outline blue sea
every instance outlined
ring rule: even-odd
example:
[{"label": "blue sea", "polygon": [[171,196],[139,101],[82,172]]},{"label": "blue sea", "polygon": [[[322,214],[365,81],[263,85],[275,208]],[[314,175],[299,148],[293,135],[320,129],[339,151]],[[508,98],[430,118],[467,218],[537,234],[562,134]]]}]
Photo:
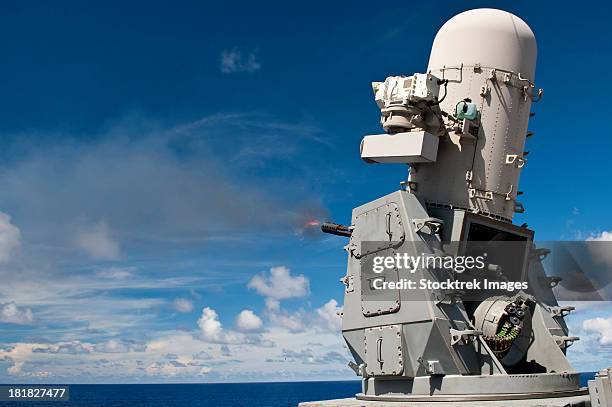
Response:
[{"label": "blue sea", "polygon": [[[136,384],[114,385],[70,385],[70,401],[35,402],[31,401],[11,402],[0,402],[0,407],[104,407],[193,407],[197,406],[224,407],[278,407],[297,406],[298,402],[351,397],[361,390],[361,381],[337,381],[333,382],[301,382],[202,384]],[[592,379],[595,373],[582,373],[581,378],[581,386],[586,386],[587,380]]]},{"label": "blue sea", "polygon": [[361,381],[338,381],[334,382],[301,382],[202,384],[137,384],[115,385],[69,385],[70,393],[70,401],[35,402],[31,401],[9,402],[0,402],[0,406],[31,407],[191,407],[199,406],[222,407],[277,407],[297,406],[298,402],[337,398],[352,397],[361,390]]}]

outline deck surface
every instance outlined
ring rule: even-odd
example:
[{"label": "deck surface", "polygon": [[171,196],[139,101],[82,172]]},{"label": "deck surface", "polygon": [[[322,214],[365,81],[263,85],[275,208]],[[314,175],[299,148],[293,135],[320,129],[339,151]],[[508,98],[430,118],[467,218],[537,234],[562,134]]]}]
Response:
[{"label": "deck surface", "polygon": [[363,401],[352,398],[306,402],[299,403],[299,407],[401,407],[437,407],[447,406],[484,407],[583,407],[590,406],[590,399],[587,394],[586,396],[577,396],[557,398],[536,399],[528,400],[480,401],[452,402],[393,402],[371,401]]}]

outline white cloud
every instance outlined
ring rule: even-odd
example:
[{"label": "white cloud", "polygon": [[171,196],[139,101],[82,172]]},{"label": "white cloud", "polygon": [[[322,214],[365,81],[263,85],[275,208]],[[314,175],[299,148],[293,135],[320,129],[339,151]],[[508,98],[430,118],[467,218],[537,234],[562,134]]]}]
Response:
[{"label": "white cloud", "polygon": [[342,307],[339,307],[337,301],[334,299],[332,299],[316,310],[316,312],[324,326],[330,330],[337,332],[341,330],[342,318],[337,314],[342,311]]},{"label": "white cloud", "polygon": [[110,235],[109,229],[105,222],[101,221],[91,227],[79,233],[76,240],[77,245],[93,258],[99,260],[118,260],[120,256],[120,250],[119,245]]},{"label": "white cloud", "polygon": [[[252,145],[253,135],[266,140],[262,145],[293,145],[298,152],[315,142],[323,150],[321,130],[306,123],[278,121],[275,117],[256,113],[219,113],[171,127],[160,127],[159,122],[131,114],[111,122],[94,138],[76,134],[65,135],[61,140],[48,134],[43,137],[16,135],[9,136],[28,148],[0,172],[0,189],[5,210],[18,220],[22,235],[28,236],[28,261],[39,260],[46,266],[53,266],[52,260],[64,258],[71,249],[84,249],[76,244],[78,232],[89,232],[97,221],[103,220],[111,232],[106,235],[120,243],[107,245],[110,249],[102,252],[103,257],[112,257],[136,246],[130,244],[135,241],[144,254],[159,254],[168,249],[167,241],[176,244],[216,238],[227,239],[253,232],[261,227],[267,231],[293,229],[302,224],[306,214],[319,218],[326,213],[318,197],[306,192],[303,183],[285,184],[283,196],[273,193],[276,176],[252,178],[242,170],[254,164],[247,158],[237,159],[239,150]],[[296,154],[278,156],[282,164],[294,169]],[[320,168],[302,160],[299,165],[305,171],[319,172]],[[232,141],[232,151],[226,151],[228,136]],[[294,134],[289,141],[281,135],[286,133]]]},{"label": "white cloud", "polygon": [[198,319],[197,323],[201,331],[204,338],[205,339],[212,342],[220,342],[223,331],[221,323],[218,318],[218,315],[216,311],[206,306],[202,311],[202,316]]},{"label": "white cloud", "polygon": [[590,241],[612,241],[612,231],[602,231],[602,232],[596,234],[592,234],[585,240]]},{"label": "white cloud", "polygon": [[213,371],[212,367],[205,366],[199,363],[194,363],[193,359],[183,356],[167,361],[154,361],[148,364],[144,370],[148,376],[158,376],[166,378],[175,377],[195,377],[207,375]]},{"label": "white cloud", "polygon": [[251,310],[246,309],[241,311],[237,318],[236,322],[236,326],[240,331],[245,332],[255,332],[261,330],[263,323],[261,319]]},{"label": "white cloud", "polygon": [[202,310],[202,314],[197,322],[204,340],[213,343],[226,344],[230,343],[231,344],[248,343],[249,341],[247,337],[243,334],[223,329],[216,310],[206,307]]},{"label": "white cloud", "polygon": [[169,362],[154,362],[148,365],[146,369],[146,373],[150,375],[173,376],[178,375],[182,367],[185,367],[181,364],[177,364],[174,360]]},{"label": "white cloud", "polygon": [[5,349],[0,348],[0,360],[5,360],[13,363],[11,366],[7,368],[7,373],[10,375],[20,375],[22,371],[24,364],[32,354],[32,350],[35,345],[36,344],[16,343]]},{"label": "white cloud", "polygon": [[178,312],[184,313],[188,313],[192,311],[193,311],[193,303],[189,299],[183,298],[178,298],[174,300],[172,304],[172,308]]},{"label": "white cloud", "polygon": [[208,352],[204,351],[201,351],[194,354],[193,355],[193,359],[196,360],[208,360],[212,359],[212,355]]},{"label": "white cloud", "polygon": [[8,302],[10,303],[0,304],[0,322],[16,324],[23,325],[30,325],[34,323],[34,318],[31,309],[17,306],[14,302]]},{"label": "white cloud", "polygon": [[8,373],[11,375],[16,375],[20,374],[24,363],[22,362],[15,362],[14,364],[7,369],[7,373]]},{"label": "white cloud", "polygon": [[201,339],[207,342],[225,345],[230,344],[247,345],[272,346],[273,344],[269,341],[264,340],[260,333],[252,332],[246,333],[223,329],[216,310],[206,307],[202,310],[202,314],[197,323],[200,329]]},{"label": "white cloud", "polygon": [[605,318],[597,317],[598,318],[584,320],[582,324],[582,328],[587,332],[596,334],[599,338],[598,341],[600,345],[612,345],[612,317]]},{"label": "white cloud", "polygon": [[270,268],[269,276],[263,275],[256,275],[249,282],[248,287],[253,289],[259,294],[265,297],[275,300],[279,300],[291,298],[302,298],[308,296],[310,292],[309,279],[303,275],[292,276],[289,269],[284,266]]},{"label": "white cloud", "polygon": [[[167,309],[172,299],[158,298],[161,288],[169,292],[184,292],[185,287],[204,290],[221,280],[214,273],[174,274],[168,264],[180,265],[173,260],[166,263],[154,262],[146,256],[151,252],[157,261],[163,254],[140,242],[184,242],[210,238],[209,227],[214,232],[228,225],[229,230],[247,223],[253,213],[264,213],[252,220],[275,230],[279,226],[298,224],[301,217],[295,205],[277,199],[260,185],[232,181],[232,175],[208,170],[208,153],[196,153],[193,161],[174,156],[162,137],[133,138],[130,129],[121,128],[125,141],[111,134],[102,134],[100,143],[67,143],[51,148],[38,147],[24,160],[19,160],[0,175],[3,199],[13,203],[5,209],[14,216],[25,237],[21,251],[28,251],[27,259],[38,259],[23,266],[34,271],[7,273],[0,287],[0,302],[14,301],[21,307],[31,307],[43,327],[35,332],[16,327],[9,337],[40,338],[62,341],[24,361],[19,361],[12,370],[34,375],[33,367],[45,364],[56,379],[67,374],[82,380],[138,379],[138,371],[131,370],[140,358],[142,370],[152,362],[149,357],[130,349],[139,346],[123,342],[119,337],[151,337],[166,329],[175,329],[177,320],[161,318],[157,311]],[[128,267],[104,269],[90,263],[79,264],[83,259],[72,256],[77,236],[87,238],[93,234],[95,238],[85,239],[94,249],[78,246],[94,257],[112,260],[133,247],[146,249],[130,257],[138,260],[138,274]],[[232,331],[228,321],[219,338],[249,342],[229,344],[234,358],[241,360],[256,356],[252,337]],[[226,130],[215,133],[214,128],[234,125],[229,121],[200,128],[186,139],[225,139]],[[252,133],[278,133],[283,128],[264,119],[261,124],[235,125]],[[197,331],[182,332],[195,338],[193,348],[210,352],[216,358],[226,357],[226,352],[215,354],[219,346],[201,341]],[[286,324],[295,330],[300,322],[295,315],[284,316]],[[96,356],[106,367],[95,374]],[[260,370],[257,360],[250,360],[248,370]],[[302,195],[291,193],[288,202],[300,202]],[[242,205],[234,201],[236,196],[257,206]],[[169,351],[180,356],[184,350],[178,345]],[[228,199],[210,200],[210,184],[215,195]],[[292,338],[287,338],[283,347],[297,346]],[[118,339],[97,345],[98,340],[110,337]],[[266,302],[281,307],[276,299],[266,297]],[[90,342],[90,347],[72,342],[77,339]],[[233,281],[241,281],[244,276],[234,272]],[[237,229],[236,235],[242,237],[246,229]],[[231,367],[241,372],[239,361]],[[100,226],[94,222],[102,219],[107,222]],[[205,189],[201,186],[207,179],[211,180]],[[230,279],[223,275],[222,282]],[[266,339],[267,329],[262,334]]]},{"label": "white cloud", "polygon": [[[0,343],[0,360],[5,368],[0,373],[0,381],[14,382],[12,375],[18,376],[21,381],[25,378],[33,382],[41,382],[47,375],[54,384],[77,379],[86,383],[125,382],[198,382],[204,374],[207,381],[216,382],[239,381],[256,381],[262,378],[301,380],[318,378],[333,379],[352,379],[352,372],[346,366],[347,352],[339,335],[328,331],[320,331],[313,327],[301,332],[293,333],[284,328],[273,326],[260,334],[260,343],[211,344],[192,332],[182,331],[168,331],[158,333],[158,337],[144,346],[139,343],[116,339],[114,343],[102,345],[96,343],[75,341],[51,343]],[[261,346],[262,343],[274,344],[269,346]]]},{"label": "white cloud", "polygon": [[225,50],[221,52],[220,70],[224,73],[230,73],[247,72],[252,73],[261,69],[261,63],[258,59],[255,51],[244,53],[236,47],[230,50]]},{"label": "white cloud", "polygon": [[4,213],[0,212],[0,263],[5,263],[10,260],[14,252],[20,245],[20,241],[21,233],[19,229],[11,223],[11,219],[10,216]]},{"label": "white cloud", "polygon": [[307,315],[301,311],[297,311],[291,314],[282,309],[277,310],[273,311],[269,314],[270,321],[276,326],[284,328],[293,333],[304,332],[307,328]]},{"label": "white cloud", "polygon": [[82,354],[91,353],[94,348],[94,346],[90,344],[83,343],[79,341],[71,341],[73,342],[68,342],[53,344],[37,347],[33,347],[31,352],[35,353],[60,354],[75,355]]},{"label": "white cloud", "polygon": [[146,346],[144,343],[140,343],[131,341],[125,341],[113,339],[104,342],[100,342],[95,344],[94,349],[96,352],[105,353],[118,353],[139,352],[143,352],[146,350]]},{"label": "white cloud", "polygon": [[266,298],[265,300],[266,308],[271,311],[276,311],[280,310],[280,302],[277,300],[270,298]]},{"label": "white cloud", "polygon": [[320,307],[313,311],[299,309],[293,312],[289,312],[280,306],[276,308],[267,308],[267,316],[273,326],[282,328],[292,333],[301,333],[312,329],[318,332],[330,332],[338,334],[341,328],[341,318],[338,314],[342,309],[338,304],[336,300],[332,299]]}]

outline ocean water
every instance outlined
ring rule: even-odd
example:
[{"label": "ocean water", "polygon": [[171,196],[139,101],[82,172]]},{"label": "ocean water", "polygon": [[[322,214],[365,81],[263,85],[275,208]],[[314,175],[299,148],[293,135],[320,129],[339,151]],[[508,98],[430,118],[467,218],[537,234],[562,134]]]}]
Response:
[{"label": "ocean water", "polygon": [[[350,397],[362,390],[360,381],[338,381],[334,382],[302,382],[203,384],[137,384],[115,385],[70,385],[70,401],[35,402],[31,401],[7,402],[0,402],[0,407],[102,407],[193,407],[197,406],[216,407],[278,407],[297,406],[298,402]],[[581,373],[581,385],[586,386],[587,381],[593,378],[594,373]]]},{"label": "ocean water", "polygon": [[297,406],[298,402],[337,398],[351,397],[361,390],[361,383],[357,381],[339,381],[335,382],[307,382],[212,384],[147,384],[105,385],[70,385],[70,401],[34,402],[32,401],[0,402],[0,406],[31,407],[191,407],[199,406],[214,407],[277,407]]}]

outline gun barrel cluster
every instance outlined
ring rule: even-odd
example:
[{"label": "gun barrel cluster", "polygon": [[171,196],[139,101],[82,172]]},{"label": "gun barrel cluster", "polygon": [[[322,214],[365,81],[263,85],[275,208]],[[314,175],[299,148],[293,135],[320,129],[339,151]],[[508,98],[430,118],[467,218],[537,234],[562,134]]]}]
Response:
[{"label": "gun barrel cluster", "polygon": [[331,234],[339,236],[350,237],[353,231],[347,226],[331,222],[324,222],[321,226],[322,232]]}]

